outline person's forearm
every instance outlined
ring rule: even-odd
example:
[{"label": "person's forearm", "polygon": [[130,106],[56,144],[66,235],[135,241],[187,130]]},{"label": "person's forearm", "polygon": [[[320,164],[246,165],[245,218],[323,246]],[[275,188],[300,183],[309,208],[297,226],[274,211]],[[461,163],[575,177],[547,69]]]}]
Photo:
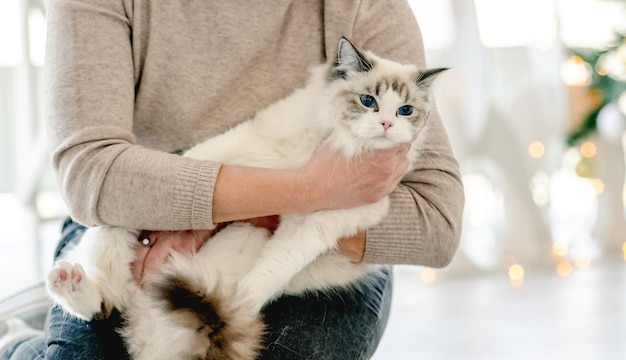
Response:
[{"label": "person's forearm", "polygon": [[307,194],[307,186],[300,181],[297,170],[285,170],[260,168],[240,166],[222,165],[217,178],[213,198],[213,222],[218,223],[286,213],[305,213],[313,211],[310,194]]},{"label": "person's forearm", "polygon": [[347,160],[341,152],[326,146],[319,147],[305,165],[297,169],[268,169],[224,164],[218,173],[213,192],[212,219],[215,223],[289,213],[309,213],[321,210],[350,208],[375,202],[387,195],[394,189],[401,175],[405,172],[408,162],[406,155],[409,147],[407,143],[393,148],[362,153],[358,158]]},{"label": "person's forearm", "polygon": [[[297,170],[283,170],[223,165],[217,178],[213,201],[213,222],[218,223],[236,220],[248,219],[271,215],[289,213],[307,213],[314,210],[313,196],[309,193],[308,186],[301,180]],[[354,262],[362,262],[365,251],[366,232],[362,231],[350,237],[342,239],[338,244],[338,250]]]}]

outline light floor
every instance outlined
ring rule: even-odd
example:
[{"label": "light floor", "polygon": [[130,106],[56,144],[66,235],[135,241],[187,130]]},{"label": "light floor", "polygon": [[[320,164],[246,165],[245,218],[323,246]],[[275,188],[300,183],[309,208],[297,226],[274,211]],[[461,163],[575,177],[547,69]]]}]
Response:
[{"label": "light floor", "polygon": [[388,329],[378,350],[376,360],[396,359],[463,360],[545,360],[609,360],[626,359],[626,264],[617,260],[576,271],[568,278],[562,278],[550,271],[527,271],[525,282],[520,288],[513,288],[505,276],[485,275],[437,282],[427,285],[419,281],[419,274],[411,269],[397,268],[397,284]]},{"label": "light floor", "polygon": [[[591,265],[588,269],[577,270],[567,278],[558,277],[552,270],[527,270],[522,287],[512,287],[506,275],[476,274],[440,280],[427,284],[420,279],[420,269],[397,266],[392,311],[387,330],[374,360],[425,360],[506,360],[510,359],[555,360],[568,359],[579,360],[626,360],[626,263],[621,259]],[[59,221],[44,223],[39,232],[42,239],[38,246],[32,238],[36,232],[26,212],[14,201],[0,197],[0,299],[40,279],[50,264],[60,225]],[[41,253],[39,262],[36,256],[37,252]]]}]

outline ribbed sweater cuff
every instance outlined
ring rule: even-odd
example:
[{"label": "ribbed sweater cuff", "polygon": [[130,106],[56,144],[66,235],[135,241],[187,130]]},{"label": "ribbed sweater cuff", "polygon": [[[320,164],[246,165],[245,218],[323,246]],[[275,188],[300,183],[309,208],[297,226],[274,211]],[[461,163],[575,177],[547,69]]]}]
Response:
[{"label": "ribbed sweater cuff", "polygon": [[176,177],[177,181],[174,194],[173,201],[174,218],[179,228],[190,229],[211,229],[215,226],[212,221],[212,203],[214,186],[220,167],[220,163],[202,161],[190,159],[184,159],[177,171]]},{"label": "ribbed sweater cuff", "polygon": [[408,193],[392,193],[391,198],[391,206],[388,214],[380,225],[367,230],[366,250],[363,261],[366,263],[379,264],[412,264],[424,254],[424,244],[417,240],[423,238],[420,234],[420,230],[417,226],[417,211],[414,198]]}]

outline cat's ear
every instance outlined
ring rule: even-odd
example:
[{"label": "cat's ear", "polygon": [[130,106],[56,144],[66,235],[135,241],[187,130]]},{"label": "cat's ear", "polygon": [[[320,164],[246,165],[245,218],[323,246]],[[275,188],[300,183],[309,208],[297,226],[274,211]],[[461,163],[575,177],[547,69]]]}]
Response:
[{"label": "cat's ear", "polygon": [[337,57],[333,66],[330,77],[334,80],[339,79],[347,79],[347,72],[366,72],[372,70],[372,64],[362,52],[352,44],[349,40],[344,37],[342,37],[339,42],[338,46]]},{"label": "cat's ear", "polygon": [[449,70],[449,68],[431,68],[433,69],[428,69],[420,71],[415,82],[419,88],[428,89],[432,84],[439,74],[445,71]]}]

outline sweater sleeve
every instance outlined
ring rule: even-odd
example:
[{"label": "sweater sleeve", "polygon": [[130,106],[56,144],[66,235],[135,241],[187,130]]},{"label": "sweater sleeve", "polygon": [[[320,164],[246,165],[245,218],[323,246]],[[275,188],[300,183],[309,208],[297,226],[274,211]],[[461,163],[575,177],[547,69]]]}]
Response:
[{"label": "sweater sleeve", "polygon": [[114,225],[132,228],[174,230],[206,228],[213,228],[211,202],[213,186],[220,164],[202,162],[146,148],[137,144],[133,131],[135,76],[133,58],[131,21],[133,8],[132,1],[114,0],[49,0],[47,6],[48,35],[46,54],[46,99],[48,138],[60,190],[74,219],[85,225]]},{"label": "sweater sleeve", "polygon": [[[420,156],[416,164],[416,169],[406,175],[399,186],[391,195],[391,206],[390,213],[380,225],[368,230],[364,261],[371,263],[411,264],[434,267],[443,267],[451,262],[460,241],[464,195],[458,162],[455,158],[444,125],[435,107],[421,136]],[[405,0],[383,1],[371,1],[363,0],[357,13],[354,28],[354,40],[364,48],[384,57],[403,63],[412,63],[422,68],[426,67],[421,34],[411,9]]]}]

